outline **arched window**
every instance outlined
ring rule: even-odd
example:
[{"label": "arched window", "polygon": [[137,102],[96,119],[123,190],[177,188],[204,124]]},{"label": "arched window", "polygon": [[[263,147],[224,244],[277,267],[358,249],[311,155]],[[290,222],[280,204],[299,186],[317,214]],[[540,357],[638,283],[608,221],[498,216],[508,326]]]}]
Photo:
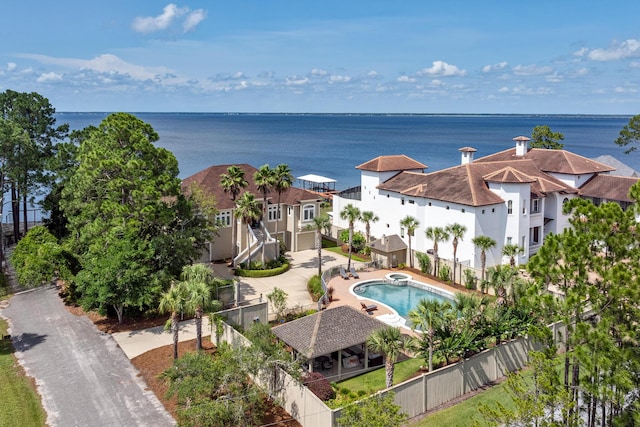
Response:
[{"label": "arched window", "polygon": [[307,205],[303,206],[303,221],[312,221],[315,216],[315,205]]},{"label": "arched window", "polygon": [[507,212],[508,214],[512,214],[513,210],[513,204],[512,200],[508,200],[507,205]]}]

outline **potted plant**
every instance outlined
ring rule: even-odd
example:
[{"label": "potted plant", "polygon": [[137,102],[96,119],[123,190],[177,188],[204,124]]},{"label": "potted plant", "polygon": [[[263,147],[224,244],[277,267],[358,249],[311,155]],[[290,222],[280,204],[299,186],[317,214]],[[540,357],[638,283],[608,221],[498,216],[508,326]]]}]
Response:
[{"label": "potted plant", "polygon": [[329,301],[330,302],[331,302],[333,298],[334,288],[331,286],[330,285],[327,289],[327,294]]}]

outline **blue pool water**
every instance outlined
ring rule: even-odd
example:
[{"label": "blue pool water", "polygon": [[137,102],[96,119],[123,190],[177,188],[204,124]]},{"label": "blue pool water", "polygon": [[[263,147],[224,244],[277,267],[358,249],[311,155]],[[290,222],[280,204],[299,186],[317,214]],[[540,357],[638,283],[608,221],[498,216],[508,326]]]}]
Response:
[{"label": "blue pool water", "polygon": [[374,281],[355,286],[353,290],[356,295],[380,302],[392,308],[402,317],[408,320],[408,312],[417,306],[418,302],[422,299],[445,301],[451,301],[452,298],[409,284],[404,286],[399,286],[381,281]]}]

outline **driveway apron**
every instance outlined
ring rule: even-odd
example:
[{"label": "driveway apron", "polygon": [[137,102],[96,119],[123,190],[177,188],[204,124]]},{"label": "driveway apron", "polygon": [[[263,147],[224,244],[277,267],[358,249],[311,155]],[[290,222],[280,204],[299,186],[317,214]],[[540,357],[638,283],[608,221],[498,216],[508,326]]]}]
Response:
[{"label": "driveway apron", "polygon": [[66,310],[54,287],[46,287],[14,295],[11,299],[7,308],[0,310],[0,314],[9,320],[11,335],[17,357],[29,376],[34,377],[47,415],[47,425],[54,426],[172,426],[175,422],[153,393],[146,385],[128,359],[110,335],[100,332],[86,317],[73,315]]}]

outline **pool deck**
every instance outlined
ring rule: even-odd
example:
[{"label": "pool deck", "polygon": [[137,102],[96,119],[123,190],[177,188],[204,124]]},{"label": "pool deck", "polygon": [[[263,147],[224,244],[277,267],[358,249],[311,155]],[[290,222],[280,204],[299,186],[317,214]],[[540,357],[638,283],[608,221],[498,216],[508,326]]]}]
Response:
[{"label": "pool deck", "polygon": [[[357,279],[352,277],[345,279],[338,275],[329,281],[328,286],[334,287],[333,298],[328,308],[347,305],[361,309],[360,303],[363,302],[368,305],[375,304],[379,307],[371,314],[378,319],[392,326],[403,326],[402,318],[398,319],[392,311],[384,305],[377,301],[362,297],[358,297],[350,293],[351,286],[361,282],[375,279],[382,280],[388,273],[398,273],[409,274],[414,281],[421,282],[453,293],[458,292],[462,292],[458,289],[454,288],[420,275],[417,275],[410,271],[396,269],[392,270],[384,270],[357,271],[359,278]],[[413,334],[409,328],[403,327],[403,333],[409,333]]]}]

